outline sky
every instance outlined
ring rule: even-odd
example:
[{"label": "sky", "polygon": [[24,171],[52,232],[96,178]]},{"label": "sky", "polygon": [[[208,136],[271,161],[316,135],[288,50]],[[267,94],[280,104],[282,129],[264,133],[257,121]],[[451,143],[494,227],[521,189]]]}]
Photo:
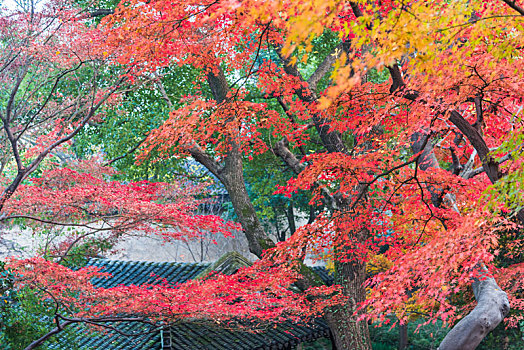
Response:
[{"label": "sky", "polygon": [[1,5],[2,3],[2,8],[6,8],[10,10],[13,10],[17,8],[17,3],[25,3],[29,5],[30,1],[34,1],[36,4],[36,8],[41,8],[45,0],[0,0]]}]

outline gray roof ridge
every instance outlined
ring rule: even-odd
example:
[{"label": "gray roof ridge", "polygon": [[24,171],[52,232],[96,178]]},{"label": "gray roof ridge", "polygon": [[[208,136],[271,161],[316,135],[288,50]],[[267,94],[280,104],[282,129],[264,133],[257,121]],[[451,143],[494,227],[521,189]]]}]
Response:
[{"label": "gray roof ridge", "polygon": [[249,260],[239,253],[234,251],[230,251],[225,253],[218,259],[213,263],[207,266],[207,268],[195,277],[195,279],[201,279],[207,277],[211,273],[215,272],[222,273],[227,275],[231,275],[237,272],[238,269],[251,266],[253,263]]}]

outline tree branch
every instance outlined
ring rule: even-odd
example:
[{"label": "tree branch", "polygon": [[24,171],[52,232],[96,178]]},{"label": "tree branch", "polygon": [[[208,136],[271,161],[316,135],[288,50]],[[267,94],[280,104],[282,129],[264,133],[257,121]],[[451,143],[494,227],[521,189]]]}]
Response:
[{"label": "tree branch", "polygon": [[[186,151],[197,161],[203,165],[215,176],[220,179],[223,168],[217,161],[210,156],[193,140],[193,145],[185,147]],[[221,70],[217,78],[211,70],[208,74],[208,81],[212,90],[214,95],[224,100],[227,94],[227,81],[225,81],[225,77]],[[159,76],[156,76],[156,83],[165,101],[170,109],[174,109],[174,105],[167,93],[163,84]],[[226,83],[226,87],[219,85]],[[225,93],[221,93],[218,91],[223,91],[225,89]]]},{"label": "tree branch", "polygon": [[103,164],[104,167],[112,165],[115,162],[121,159],[122,159],[136,151],[144,142],[147,138],[147,136],[143,138],[135,145],[135,146],[123,154],[112,159]]},{"label": "tree branch", "polygon": [[98,9],[91,11],[89,14],[90,17],[101,17],[114,14],[114,10],[112,9]]},{"label": "tree branch", "polygon": [[[440,344],[438,350],[474,350],[487,334],[495,328],[504,318],[508,314],[510,307],[507,294],[500,289],[494,278],[486,276],[487,270],[482,262],[474,270],[480,274],[473,281],[472,286],[477,302],[475,309],[453,327]],[[494,166],[488,158],[489,149],[477,129],[468,123],[457,111],[453,110],[449,119],[461,130],[471,143],[475,142],[474,147],[481,157],[487,166]],[[440,167],[431,147],[431,152],[424,147],[424,151],[428,160],[419,164],[427,168],[432,167]],[[392,93],[398,89],[402,90],[405,85],[394,69],[390,70],[395,88],[389,89]],[[498,165],[496,162],[496,174],[494,168],[488,168],[486,172],[492,181],[498,180]],[[414,100],[418,97],[418,93],[404,97]],[[458,212],[458,208],[454,202],[453,198],[451,198],[454,210]],[[416,146],[416,140],[413,146],[413,151],[420,150]]]},{"label": "tree branch", "polygon": [[518,5],[517,5],[515,0],[511,1],[512,0],[501,0],[504,2],[510,7],[516,11],[520,14],[524,16],[524,8],[523,8]]},{"label": "tree branch", "polygon": [[[66,327],[72,324],[79,323],[88,323],[93,324],[104,327],[101,323],[112,322],[136,322],[149,323],[142,318],[136,317],[118,317],[96,318],[91,319],[83,318],[67,318],[62,316],[56,315],[55,320],[57,326],[53,329],[47,333],[24,348],[24,350],[31,350],[35,349],[44,343],[48,339],[62,331]],[[64,322],[60,323],[60,319],[64,319]],[[114,330],[114,326],[110,328]]]},{"label": "tree branch", "polygon": [[289,142],[287,138],[283,138],[283,139],[275,143],[275,144],[272,148],[275,155],[279,156],[290,169],[297,175],[301,173],[305,168],[305,167],[295,155],[288,149]]},{"label": "tree branch", "polygon": [[[454,110],[449,110],[449,121],[455,125],[468,139],[477,152],[483,164],[484,169],[489,178],[492,183],[496,182],[500,177],[499,165],[493,158],[489,156],[489,149],[482,136],[477,129],[464,119],[458,111]],[[397,64],[394,65],[389,67],[388,68],[394,84],[390,87],[390,92],[393,93],[398,90],[399,91],[399,95],[409,100],[414,101],[418,99],[419,95],[418,91],[404,91],[405,84],[401,75],[400,70]]]},{"label": "tree branch", "polygon": [[468,139],[477,152],[483,164],[483,167],[491,182],[494,183],[500,178],[499,165],[493,158],[489,156],[489,149],[482,136],[477,129],[463,118],[457,110],[451,110],[449,119]]},{"label": "tree branch", "polygon": [[350,46],[350,42],[344,41],[335,47],[326,57],[319,65],[315,71],[310,77],[307,81],[311,90],[315,91],[317,87],[318,82],[330,71],[337,59],[341,57],[342,53],[349,52]]},{"label": "tree branch", "polygon": [[[320,112],[317,112],[312,114],[312,120],[315,126],[325,148],[331,153],[341,152],[347,154],[347,150],[339,132],[335,131],[330,131],[329,121],[322,116]],[[277,53],[284,65],[284,69],[287,74],[294,76],[303,81],[304,80],[296,65],[291,63],[291,60],[282,53],[282,46],[276,46],[275,48]],[[309,103],[316,102],[318,98],[315,92],[309,86],[301,88],[295,91],[298,97],[303,101]]]},{"label": "tree branch", "polygon": [[214,175],[221,180],[221,172],[223,171],[223,167],[214,159],[209,155],[195,142],[194,142],[192,146],[185,148],[190,154],[193,158],[203,165]]}]

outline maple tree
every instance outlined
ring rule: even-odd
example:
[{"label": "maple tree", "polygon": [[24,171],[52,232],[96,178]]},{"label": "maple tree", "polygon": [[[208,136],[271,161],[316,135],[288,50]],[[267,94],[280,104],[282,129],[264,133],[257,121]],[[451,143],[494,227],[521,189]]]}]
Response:
[{"label": "maple tree", "polygon": [[[203,282],[194,282],[180,288],[172,286],[112,289],[94,291],[90,278],[101,275],[89,269],[71,270],[65,267],[77,246],[91,238],[104,241],[116,240],[129,231],[139,230],[145,233],[161,235],[167,239],[187,239],[201,235],[203,231],[228,235],[238,227],[212,215],[195,215],[195,210],[202,201],[195,198],[196,194],[201,195],[203,186],[174,180],[169,183],[132,182],[124,184],[111,179],[116,173],[96,160],[74,161],[71,152],[71,141],[89,123],[98,124],[134,86],[146,83],[149,79],[137,75],[125,66],[118,65],[103,44],[103,32],[90,24],[91,15],[67,2],[46,3],[41,10],[30,7],[2,12],[2,43],[5,47],[2,72],[4,99],[2,114],[3,135],[2,192],[0,199],[1,221],[20,220],[38,230],[56,227],[71,227],[76,229],[43,251],[45,259],[9,260],[4,269],[14,279],[13,289],[40,294],[45,299],[51,296],[56,304],[53,317],[56,327],[27,345],[27,349],[36,348],[66,326],[78,322],[104,325],[108,321],[145,320],[145,316],[171,319],[193,317],[195,312],[218,320],[241,316],[256,316],[265,319],[294,314],[307,308],[309,295],[320,294],[322,289],[311,289],[309,294],[296,295],[288,290],[297,276],[292,270],[260,266],[231,278],[220,277]],[[202,302],[220,291],[224,294],[206,309],[202,309]],[[158,304],[145,307],[152,294],[163,292],[166,298],[157,300]],[[128,310],[140,314],[140,317],[111,316]],[[270,279],[259,277],[260,271],[270,272],[274,277]],[[334,301],[326,298],[326,306]],[[317,312],[323,307],[318,303]],[[185,305],[190,309],[179,309]]]},{"label": "maple tree", "polygon": [[[202,230],[229,235],[232,227],[216,216],[201,216],[192,214],[201,201],[195,198],[203,192],[204,186],[180,180],[169,183],[132,182],[124,183],[113,181],[116,172],[95,157],[89,160],[75,160],[72,151],[72,140],[89,124],[99,123],[122,100],[122,96],[149,82],[147,78],[134,76],[128,68],[116,65],[104,47],[104,36],[101,30],[90,24],[91,15],[68,1],[48,2],[38,9],[32,4],[13,9],[3,9],[1,30],[3,50],[1,76],[2,82],[2,109],[0,113],[2,124],[1,170],[0,219],[5,222],[16,219],[36,223],[39,227],[58,226],[78,227],[87,230],[73,239],[77,241],[86,236],[106,231],[116,236],[132,229],[143,230],[175,238],[190,237]],[[165,227],[174,227],[178,229],[169,231]],[[64,247],[71,248],[66,242],[61,242]]]},{"label": "maple tree", "polygon": [[[77,161],[72,152],[72,140],[86,125],[99,123],[126,94],[136,87],[149,82],[148,78],[135,76],[125,67],[116,65],[102,45],[104,40],[103,32],[91,23],[92,19],[88,12],[67,1],[52,1],[37,6],[34,2],[22,3],[16,8],[3,8],[0,17],[0,31],[2,50],[0,58],[0,76],[2,81],[0,111],[1,129],[0,168],[1,172],[0,219],[3,223],[22,223],[31,227],[34,232],[70,228],[53,242],[49,240],[41,253],[48,261],[33,260],[46,271],[41,276],[48,276],[58,268],[49,268],[47,264],[54,266],[71,265],[78,252],[94,256],[127,233],[139,230],[144,233],[160,235],[166,239],[189,239],[205,232],[230,236],[237,227],[213,215],[195,215],[195,210],[203,201],[196,196],[201,196],[204,186],[180,180],[167,183],[151,183],[147,181],[121,183],[113,179],[116,172],[96,159]],[[39,283],[24,284],[25,268],[31,266],[31,260],[9,261],[2,268],[2,284],[6,275],[12,276],[11,287],[2,290],[2,294],[12,292],[16,295],[35,294],[48,299],[50,287],[41,286],[43,295],[34,292]],[[68,314],[57,303],[56,316]],[[80,271],[77,284],[83,284]],[[15,266],[23,266],[21,273]]]},{"label": "maple tree", "polygon": [[[449,298],[472,283],[479,302],[477,309],[459,323],[440,347],[473,348],[509,311],[508,301],[484,266],[497,275],[493,261],[508,253],[515,264],[503,267],[519,270],[520,257],[514,248],[520,238],[512,213],[521,219],[521,179],[521,138],[521,123],[522,8],[517,2],[343,2],[243,1],[170,3],[156,0],[147,4],[128,2],[118,7],[113,16],[103,21],[112,30],[107,42],[122,51],[118,61],[143,74],[170,64],[191,65],[201,70],[200,82],[208,85],[213,95],[212,99],[195,89],[183,99],[163,126],[149,135],[149,149],[167,155],[174,151],[186,153],[208,168],[226,186],[253,253],[262,258],[264,250],[274,246],[262,228],[244,185],[242,162],[270,149],[298,175],[279,191],[288,195],[297,190],[312,190],[328,208],[313,224],[302,228],[287,241],[270,250],[269,256],[279,262],[304,258],[306,252],[326,255],[336,262],[336,274],[345,294],[351,296],[351,306],[326,314],[339,348],[369,348],[366,323],[354,319],[356,313],[382,321],[394,309],[402,323],[410,316],[404,305],[413,295],[429,316],[453,322],[461,315]],[[367,282],[370,292],[364,290],[366,261],[381,252],[392,264]],[[323,39],[327,30],[338,34],[339,42],[321,61],[314,53],[316,41]],[[313,136],[326,150],[302,155],[300,145]],[[392,80],[378,84],[365,79],[375,69],[389,71]],[[477,315],[484,306],[490,325],[480,332],[471,329],[483,318]],[[501,235],[512,235],[511,246],[499,247]],[[514,285],[513,306],[518,308],[520,286]],[[316,65],[312,75],[306,79],[300,71]],[[314,284],[314,277],[306,272],[303,284]],[[331,80],[328,88],[318,85],[328,74]],[[487,294],[495,303],[487,307],[481,301]],[[279,107],[273,108],[262,98],[278,100]],[[485,194],[491,187],[495,191],[491,201]]]},{"label": "maple tree", "polygon": [[[331,328],[337,349],[370,349],[367,319],[387,324],[392,313],[403,324],[415,313],[422,313],[429,320],[440,319],[455,326],[441,344],[440,349],[472,349],[507,316],[511,302],[510,326],[522,320],[522,258],[520,249],[524,212],[522,208],[523,151],[522,92],[522,5],[513,1],[413,1],[408,3],[392,1],[195,1],[173,2],[158,0],[148,2],[126,1],[113,10],[92,11],[92,15],[106,14],[97,30],[106,31],[101,56],[128,70],[125,78],[155,76],[158,90],[172,112],[163,125],[149,134],[142,158],[188,155],[206,167],[226,188],[252,253],[263,259],[255,268],[237,276],[222,276],[156,292],[164,295],[151,304],[149,292],[133,287],[94,292],[88,281],[95,271],[69,272],[37,260],[28,281],[51,289],[66,304],[76,304],[78,316],[108,316],[96,307],[96,297],[108,298],[109,312],[124,309],[130,313],[161,314],[169,320],[197,316],[222,321],[251,314],[262,319],[314,315],[322,311]],[[244,166],[257,156],[268,151],[297,175],[277,189],[280,194],[291,195],[297,191],[311,191],[313,204],[321,204],[325,208],[312,223],[300,228],[287,241],[275,244],[261,223],[245,185]],[[194,67],[195,83],[183,97],[170,95],[160,71],[173,65]],[[301,263],[308,253],[334,262],[336,282],[342,287],[337,295],[334,289],[320,287],[318,277]],[[453,301],[472,285],[478,305],[457,306]],[[71,289],[82,294],[81,304],[66,297]],[[291,293],[288,289],[294,282],[304,293]],[[318,54],[317,47],[330,47],[328,54]],[[304,148],[310,141],[319,148]],[[375,267],[371,277],[365,266]],[[211,286],[222,293],[208,293]],[[63,281],[53,279],[63,274]]]}]

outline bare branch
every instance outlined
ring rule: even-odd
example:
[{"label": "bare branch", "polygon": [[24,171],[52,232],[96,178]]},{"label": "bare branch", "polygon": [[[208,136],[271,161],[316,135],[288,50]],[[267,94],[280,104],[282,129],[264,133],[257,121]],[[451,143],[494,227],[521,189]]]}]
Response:
[{"label": "bare branch", "polygon": [[[96,318],[69,318],[57,315],[55,319],[57,326],[53,329],[47,333],[24,348],[24,350],[31,350],[35,349],[41,345],[47,340],[53,336],[59,333],[66,327],[72,324],[79,323],[86,323],[93,324],[104,327],[109,328],[102,323],[111,322],[134,322],[151,323],[140,317],[118,317]],[[64,322],[60,322],[60,318],[64,320]],[[113,330],[115,330],[114,327],[109,327]]]},{"label": "bare branch", "polygon": [[305,167],[295,155],[288,149],[289,142],[287,138],[285,138],[275,143],[272,149],[275,155],[279,156],[292,171],[296,174],[300,174],[305,168]]},{"label": "bare branch", "polygon": [[29,69],[29,65],[27,62],[26,64],[23,68],[22,74],[19,76],[12,90],[7,104],[5,118],[5,123],[9,123],[10,122],[12,118],[12,114],[13,106],[16,96],[18,93],[21,84],[24,80],[26,75],[27,75]]},{"label": "bare branch", "polygon": [[123,154],[112,159],[103,164],[103,166],[110,166],[115,162],[126,157],[134,152],[144,143],[147,138],[147,136],[143,138],[135,145],[135,146]]},{"label": "bare branch", "polygon": [[170,98],[167,93],[160,77],[155,73],[156,75],[156,79],[155,83],[156,83],[161,93],[163,98],[166,102],[167,103],[169,108],[174,110],[174,106]]},{"label": "bare branch", "polygon": [[90,17],[101,17],[114,14],[114,10],[112,9],[98,9],[94,10],[89,13]]}]

